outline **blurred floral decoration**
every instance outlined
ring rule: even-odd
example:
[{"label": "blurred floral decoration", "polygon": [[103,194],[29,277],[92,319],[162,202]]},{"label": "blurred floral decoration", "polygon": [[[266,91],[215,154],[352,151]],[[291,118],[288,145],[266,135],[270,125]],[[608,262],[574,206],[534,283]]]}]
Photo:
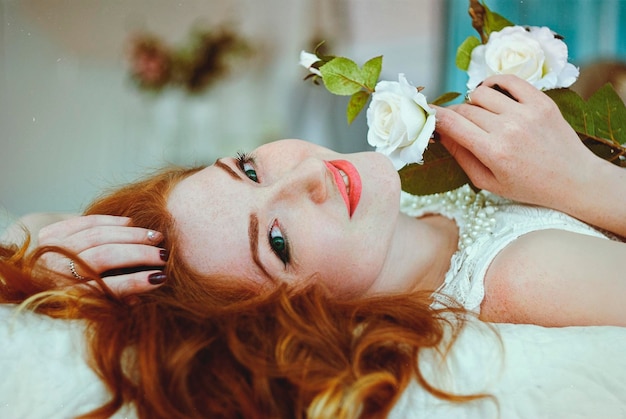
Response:
[{"label": "blurred floral decoration", "polygon": [[198,94],[204,92],[213,84],[232,70],[238,60],[248,58],[252,52],[252,48],[246,40],[233,31],[226,28],[221,28],[216,30],[194,29],[185,44],[177,48],[167,44],[155,34],[147,32],[138,33],[131,37],[128,55],[130,76],[133,81],[140,90],[146,91],[159,92],[168,87],[180,88],[191,94]]}]

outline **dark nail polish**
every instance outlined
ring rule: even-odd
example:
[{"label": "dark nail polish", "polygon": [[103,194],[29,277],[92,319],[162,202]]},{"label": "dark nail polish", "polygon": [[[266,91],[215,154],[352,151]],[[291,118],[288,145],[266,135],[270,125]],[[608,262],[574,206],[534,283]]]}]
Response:
[{"label": "dark nail polish", "polygon": [[150,284],[155,285],[159,285],[165,282],[166,278],[166,277],[165,273],[161,272],[157,272],[149,275],[148,280]]},{"label": "dark nail polish", "polygon": [[165,262],[167,262],[169,258],[169,254],[168,250],[164,249],[160,249],[159,254],[161,260]]}]

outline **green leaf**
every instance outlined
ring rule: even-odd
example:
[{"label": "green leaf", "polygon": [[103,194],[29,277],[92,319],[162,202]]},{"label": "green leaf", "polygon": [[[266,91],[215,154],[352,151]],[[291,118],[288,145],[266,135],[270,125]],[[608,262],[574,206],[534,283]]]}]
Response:
[{"label": "green leaf", "polygon": [[564,118],[572,127],[577,132],[589,136],[595,136],[594,120],[591,116],[588,109],[587,104],[577,93],[569,89],[564,88],[544,91],[558,106]]},{"label": "green leaf", "polygon": [[564,118],[578,134],[589,149],[602,158],[620,166],[623,162],[618,156],[626,154],[626,147],[622,144],[626,144],[626,107],[611,85],[606,85],[592,95],[586,103],[577,93],[567,89],[559,89],[549,90],[545,92],[548,96],[552,98],[559,108]]},{"label": "green leaf", "polygon": [[470,182],[468,177],[455,160],[441,143],[431,143],[428,147],[424,154],[424,164],[410,164],[401,169],[399,173],[403,190],[415,195],[426,195],[444,192],[455,189],[465,184]]},{"label": "green leaf", "polygon": [[433,101],[429,102],[434,105],[440,106],[449,102],[450,102],[455,99],[461,95],[461,93],[457,92],[448,92],[441,95]]},{"label": "green leaf", "polygon": [[563,116],[577,133],[589,137],[607,140],[615,144],[626,144],[626,106],[610,84],[606,84],[596,92],[586,101],[571,89],[553,89],[545,92],[558,106]]},{"label": "green leaf", "polygon": [[483,3],[484,10],[485,10],[483,31],[487,37],[493,32],[497,32],[508,26],[515,26],[512,22],[497,13],[493,12]]},{"label": "green leaf", "polygon": [[337,57],[320,67],[323,81],[327,89],[332,93],[338,95],[349,96],[359,91],[364,85],[364,81],[360,70],[355,62],[345,57]]},{"label": "green leaf", "polygon": [[456,65],[460,70],[467,71],[471,60],[471,53],[475,47],[481,44],[480,40],[474,36],[468,36],[463,42],[457,49],[456,60]]},{"label": "green leaf", "polygon": [[348,124],[351,124],[361,111],[364,107],[368,100],[371,94],[369,92],[361,90],[357,92],[352,95],[347,106],[346,112],[347,120]]},{"label": "green leaf", "polygon": [[626,144],[626,106],[614,89],[611,84],[607,83],[590,97],[587,102],[587,107],[594,121],[595,136],[608,139],[617,144]]},{"label": "green leaf", "polygon": [[369,60],[363,65],[361,73],[365,86],[372,91],[374,90],[379,78],[382,68],[383,56],[378,56]]}]

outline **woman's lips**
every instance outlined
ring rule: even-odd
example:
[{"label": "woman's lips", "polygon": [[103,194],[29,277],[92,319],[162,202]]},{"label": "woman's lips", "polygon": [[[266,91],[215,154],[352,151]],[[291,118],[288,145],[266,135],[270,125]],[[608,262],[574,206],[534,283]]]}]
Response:
[{"label": "woman's lips", "polygon": [[362,188],[361,178],[357,170],[349,161],[343,160],[335,160],[331,161],[325,161],[326,166],[329,168],[334,177],[337,186],[346,204],[350,218],[354,214],[360,199]]}]

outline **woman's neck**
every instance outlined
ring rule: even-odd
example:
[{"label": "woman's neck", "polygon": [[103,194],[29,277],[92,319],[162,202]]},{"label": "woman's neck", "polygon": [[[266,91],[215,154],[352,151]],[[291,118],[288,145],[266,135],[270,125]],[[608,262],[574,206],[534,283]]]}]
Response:
[{"label": "woman's neck", "polygon": [[443,282],[446,273],[449,269],[451,258],[458,248],[459,229],[454,221],[441,215],[432,215],[416,218],[400,214],[397,225],[396,231],[381,278],[376,288],[369,291],[388,293],[416,291],[421,290],[435,291]]},{"label": "woman's neck", "polygon": [[427,226],[431,233],[430,238],[432,241],[430,248],[432,256],[430,265],[416,283],[416,289],[435,291],[442,283],[446,274],[450,268],[451,260],[454,253],[458,250],[459,234],[459,229],[455,221],[442,215],[436,215],[427,215],[416,220],[421,222]]}]

